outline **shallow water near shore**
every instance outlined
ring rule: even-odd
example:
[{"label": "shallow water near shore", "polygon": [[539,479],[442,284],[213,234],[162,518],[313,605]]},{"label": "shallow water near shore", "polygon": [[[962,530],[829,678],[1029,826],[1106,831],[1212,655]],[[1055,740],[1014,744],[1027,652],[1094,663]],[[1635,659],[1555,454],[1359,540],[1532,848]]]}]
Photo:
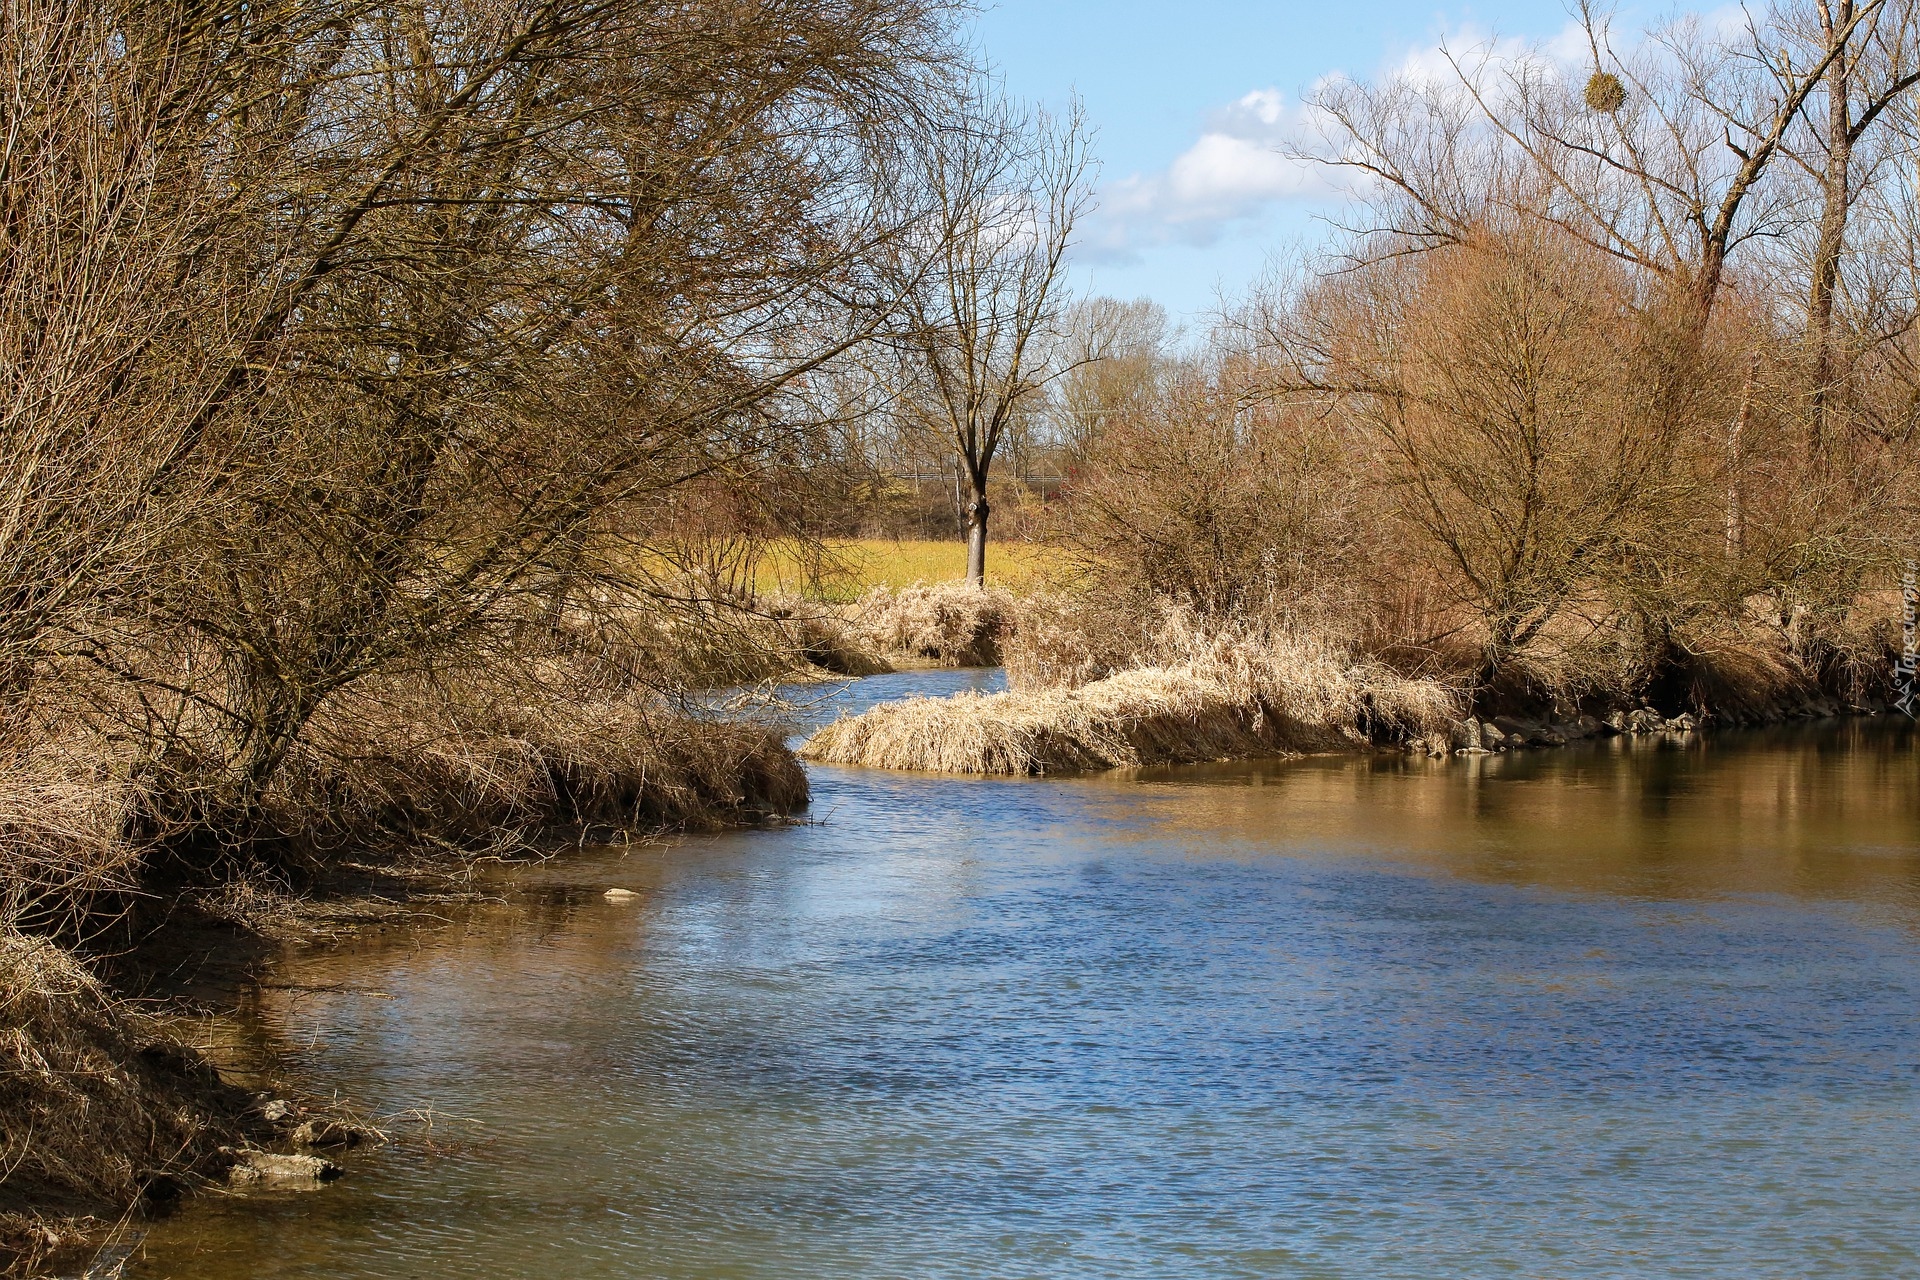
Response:
[{"label": "shallow water near shore", "polygon": [[[347,1179],[304,1196],[205,1197],[151,1230],[130,1275],[173,1278],[306,1277],[1895,1277],[1920,1273],[1920,755],[1911,723],[1858,721],[1478,758],[1338,757],[1152,770],[1071,780],[973,780],[816,768],[812,824],[581,853],[498,873],[502,902],[286,958],[231,1030],[285,1076],[384,1114],[418,1109],[393,1146],[350,1156]],[[916,672],[858,683],[850,701],[993,685],[989,672]]]}]

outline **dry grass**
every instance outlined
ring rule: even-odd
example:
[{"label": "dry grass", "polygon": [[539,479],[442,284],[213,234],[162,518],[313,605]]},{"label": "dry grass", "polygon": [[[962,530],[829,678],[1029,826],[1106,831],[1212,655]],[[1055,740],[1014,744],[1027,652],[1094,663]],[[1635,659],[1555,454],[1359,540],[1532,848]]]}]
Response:
[{"label": "dry grass", "polygon": [[[825,546],[831,566],[825,575],[814,579],[808,572],[809,560],[776,545],[760,558],[755,565],[754,588],[759,594],[773,596],[811,594],[818,598],[845,603],[857,600],[873,587],[884,587],[896,592],[920,583],[943,583],[964,580],[966,548],[961,541],[865,539],[830,540]],[[1042,589],[1065,569],[1064,557],[1053,547],[1023,542],[992,542],[988,550],[988,583],[1022,596]]]},{"label": "dry grass", "polygon": [[1187,612],[1163,603],[1143,607],[1138,599],[1118,595],[1047,592],[1020,600],[1000,648],[1010,685],[1016,689],[1076,688],[1137,667],[1178,665],[1191,656],[1198,630]]},{"label": "dry grass", "polygon": [[850,631],[841,608],[801,596],[742,597],[713,579],[686,576],[654,585],[651,591],[601,589],[566,610],[558,621],[559,640],[573,660],[594,664],[615,673],[628,684],[685,689],[725,688],[819,672],[859,676],[889,670]]},{"label": "dry grass", "polygon": [[979,589],[962,581],[928,585],[920,582],[897,591],[883,586],[874,588],[852,609],[851,633],[862,643],[883,654],[953,666],[985,666],[999,663],[1002,640],[1011,628],[1015,602],[1009,593],[996,588]]},{"label": "dry grass", "polygon": [[51,1244],[39,1215],[115,1212],[140,1199],[176,1191],[172,1180],[207,1170],[235,1135],[229,1118],[245,1105],[245,1097],[227,1088],[201,1059],[109,995],[87,969],[55,945],[0,926],[0,1267]]},{"label": "dry grass", "polygon": [[77,940],[117,918],[156,869],[233,874],[252,866],[315,867],[336,849],[478,848],[516,842],[553,827],[589,825],[630,830],[723,825],[791,812],[807,803],[807,778],[784,741],[777,700],[758,719],[714,712],[635,683],[624,668],[561,643],[544,655],[490,650],[430,674],[413,672],[360,681],[323,702],[254,806],[238,808],[227,754],[231,726],[194,701],[152,718],[165,735],[137,735],[139,709],[76,697],[40,723],[22,728],[0,774],[0,911],[38,935]]},{"label": "dry grass", "polygon": [[1191,655],[1178,665],[1134,668],[1076,687],[1058,686],[882,704],[857,717],[845,717],[815,734],[802,748],[802,757],[826,762],[965,774],[1033,775],[1144,765],[1340,750],[1442,737],[1460,712],[1453,692],[1433,682],[1404,679],[1379,664],[1348,661],[1333,647],[1302,637],[1279,634],[1195,639]]},{"label": "dry grass", "polygon": [[70,731],[59,738],[12,751],[0,769],[0,919],[20,922],[46,934],[71,937],[81,932],[85,918],[137,883],[141,851],[127,835],[138,798],[123,768],[114,768],[108,745]]},{"label": "dry grass", "polygon": [[674,706],[642,690],[582,692],[559,680],[514,684],[472,675],[431,684],[404,682],[362,688],[326,708],[268,801],[277,826],[290,833],[364,836],[378,831],[464,842],[556,825],[601,824],[631,829],[709,825],[793,811],[807,802],[806,777],[774,726],[713,718]]}]

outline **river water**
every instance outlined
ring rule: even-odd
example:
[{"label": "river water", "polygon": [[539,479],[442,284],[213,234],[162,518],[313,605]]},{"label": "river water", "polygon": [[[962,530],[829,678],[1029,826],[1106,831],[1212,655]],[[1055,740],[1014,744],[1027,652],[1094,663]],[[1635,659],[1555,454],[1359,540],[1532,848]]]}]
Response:
[{"label": "river water", "polygon": [[[582,853],[500,873],[504,902],[287,958],[237,1024],[285,1075],[399,1119],[395,1144],[349,1158],[350,1176],[318,1193],[202,1198],[149,1235],[135,1277],[567,1277],[1887,1277],[1920,1275],[1920,756],[1910,724],[1852,722],[1678,741],[1621,740],[1483,759],[1335,758],[1182,768],[1069,780],[980,781],[816,768],[813,824]],[[928,672],[861,682],[853,700],[981,684],[983,673]]]}]

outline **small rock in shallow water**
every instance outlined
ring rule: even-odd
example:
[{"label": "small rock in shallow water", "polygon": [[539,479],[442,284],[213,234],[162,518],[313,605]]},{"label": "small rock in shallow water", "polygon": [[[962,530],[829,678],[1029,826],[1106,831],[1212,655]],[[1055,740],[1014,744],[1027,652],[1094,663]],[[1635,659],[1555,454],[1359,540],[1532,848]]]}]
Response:
[{"label": "small rock in shallow water", "polygon": [[295,1146],[315,1148],[340,1147],[352,1147],[363,1141],[367,1135],[365,1131],[339,1121],[324,1119],[309,1119],[298,1126],[289,1137]]},{"label": "small rock in shallow water", "polygon": [[613,902],[619,902],[633,899],[638,896],[634,891],[622,888],[609,888],[602,896],[607,900]]},{"label": "small rock in shallow water", "polygon": [[229,1183],[236,1186],[267,1187],[306,1187],[332,1181],[343,1175],[344,1171],[339,1165],[317,1156],[300,1154],[283,1154],[250,1150],[237,1153],[237,1160],[229,1174]]},{"label": "small rock in shallow water", "polygon": [[272,1124],[289,1124],[299,1115],[299,1109],[292,1103],[283,1099],[267,1099],[258,1108],[258,1112],[263,1119]]}]

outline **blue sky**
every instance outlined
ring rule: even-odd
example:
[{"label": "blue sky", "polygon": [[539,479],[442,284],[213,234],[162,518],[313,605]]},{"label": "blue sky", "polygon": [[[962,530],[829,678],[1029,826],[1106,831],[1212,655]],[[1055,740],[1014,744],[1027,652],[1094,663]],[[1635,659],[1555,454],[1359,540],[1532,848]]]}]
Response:
[{"label": "blue sky", "polygon": [[1331,73],[1367,78],[1430,53],[1443,37],[1452,45],[1497,38],[1546,39],[1566,31],[1570,15],[1556,0],[1488,0],[1448,7],[1408,0],[1284,0],[1263,4],[1234,0],[998,0],[975,19],[976,42],[1016,96],[1057,106],[1077,90],[1098,133],[1102,210],[1088,223],[1075,259],[1078,286],[1125,298],[1151,296],[1183,320],[1204,315],[1222,288],[1234,293],[1250,281],[1277,250],[1323,233],[1312,215],[1338,207],[1338,196],[1275,152],[1277,141],[1297,123],[1301,92]]}]

